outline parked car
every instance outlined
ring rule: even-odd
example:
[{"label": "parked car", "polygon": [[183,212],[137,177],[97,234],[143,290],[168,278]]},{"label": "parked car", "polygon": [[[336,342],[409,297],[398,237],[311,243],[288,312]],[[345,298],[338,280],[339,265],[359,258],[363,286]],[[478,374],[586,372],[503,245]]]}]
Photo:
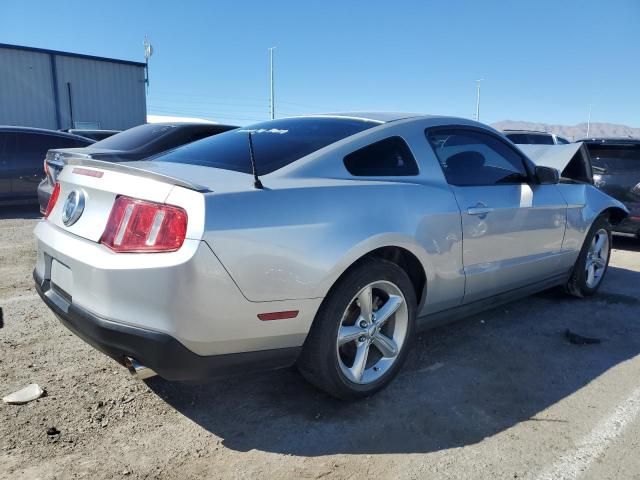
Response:
[{"label": "parked car", "polygon": [[528,130],[515,130],[506,129],[503,132],[506,137],[516,144],[542,144],[546,145],[563,144],[569,144],[570,142],[565,138],[549,132]]},{"label": "parked car", "polygon": [[633,235],[640,238],[640,139],[596,138],[578,140],[586,145],[590,154],[593,167],[595,185],[603,191],[625,204],[630,212],[630,217],[613,228],[616,232]]},{"label": "parked car", "polygon": [[84,147],[90,145],[93,141],[85,138],[65,133],[43,129],[13,126],[0,126],[0,204],[25,204],[36,203],[38,183],[43,175],[43,161],[48,149],[55,148]]},{"label": "parked car", "polygon": [[238,127],[228,125],[199,123],[156,123],[137,126],[92,144],[90,148],[73,150],[65,149],[51,149],[46,156],[46,176],[40,183],[38,187],[38,195],[41,213],[45,211],[55,184],[57,174],[62,167],[65,156],[71,155],[75,156],[80,155],[90,158],[113,162],[133,161],[140,160],[197,140],[233,129]]},{"label": "parked car", "polygon": [[96,141],[99,141],[107,138],[121,132],[120,130],[114,130],[92,129],[67,129],[66,132],[92,139]]},{"label": "parked car", "polygon": [[363,397],[382,389],[398,373],[419,327],[429,327],[548,288],[562,286],[575,297],[593,296],[601,285],[607,269],[611,246],[610,229],[628,214],[624,205],[586,182],[560,181],[558,169],[536,165],[496,130],[471,120],[433,116],[355,113],[278,119],[227,132],[180,147],[149,161],[115,164],[84,157],[67,157],[52,198],[50,211],[35,229],[38,246],[35,285],[42,299],[69,329],[143,378],[157,373],[168,380],[188,380],[296,365],[310,382],[338,398]]}]

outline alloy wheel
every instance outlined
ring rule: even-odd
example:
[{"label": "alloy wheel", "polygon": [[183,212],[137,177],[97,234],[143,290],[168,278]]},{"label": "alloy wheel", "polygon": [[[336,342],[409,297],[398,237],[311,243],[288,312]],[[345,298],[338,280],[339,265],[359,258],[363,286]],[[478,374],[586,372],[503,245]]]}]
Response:
[{"label": "alloy wheel", "polygon": [[604,229],[599,229],[595,234],[593,238],[587,254],[585,266],[585,281],[588,288],[595,288],[600,282],[607,266],[607,262],[610,252],[610,244],[608,231]]},{"label": "alloy wheel", "polygon": [[405,342],[409,320],[406,302],[401,290],[393,283],[386,281],[379,281],[368,284],[354,296],[344,313],[338,330],[336,349],[340,369],[347,379],[356,384],[369,384],[379,379],[394,365]]}]

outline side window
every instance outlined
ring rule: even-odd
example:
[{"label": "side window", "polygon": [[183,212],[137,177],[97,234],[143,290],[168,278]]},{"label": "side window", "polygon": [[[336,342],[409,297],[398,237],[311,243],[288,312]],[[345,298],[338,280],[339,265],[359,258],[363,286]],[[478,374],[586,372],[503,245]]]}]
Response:
[{"label": "side window", "polygon": [[345,166],[350,173],[355,176],[412,176],[418,174],[418,167],[414,157],[405,141],[401,138],[396,136],[379,141],[355,151],[351,153],[344,158],[344,162]]},{"label": "side window", "polygon": [[528,177],[523,161],[520,155],[503,142],[491,135],[474,130],[462,129],[438,129],[428,129],[426,135],[441,165],[448,183],[459,186],[475,186],[505,184],[518,184],[526,182]]},{"label": "side window", "polygon": [[570,142],[566,139],[562,137],[558,136],[556,136],[557,142],[559,144],[569,144]]}]

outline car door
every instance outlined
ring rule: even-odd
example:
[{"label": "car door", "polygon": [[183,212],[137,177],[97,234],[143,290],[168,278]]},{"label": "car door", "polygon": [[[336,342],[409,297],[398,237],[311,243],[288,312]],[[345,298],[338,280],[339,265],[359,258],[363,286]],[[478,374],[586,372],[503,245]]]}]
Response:
[{"label": "car door", "polygon": [[12,166],[10,162],[9,149],[9,132],[0,132],[0,200],[11,198],[12,192]]},{"label": "car door", "polygon": [[17,197],[36,197],[38,184],[45,177],[44,166],[44,160],[49,149],[81,147],[88,145],[91,141],[60,135],[37,132],[19,132],[14,134],[13,161],[16,173],[13,178],[13,194]]},{"label": "car door", "polygon": [[533,168],[521,154],[500,137],[487,130],[470,127],[428,129],[427,135],[460,208],[463,234],[463,262],[466,278],[464,303],[485,298],[530,284],[560,273],[561,264],[560,257],[566,221],[566,204],[556,185],[541,185],[534,182],[531,173]]}]

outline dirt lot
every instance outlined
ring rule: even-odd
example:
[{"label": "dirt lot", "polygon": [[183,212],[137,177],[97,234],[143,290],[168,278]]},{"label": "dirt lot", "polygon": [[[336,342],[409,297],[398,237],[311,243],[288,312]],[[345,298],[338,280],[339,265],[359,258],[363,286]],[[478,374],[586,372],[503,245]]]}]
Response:
[{"label": "dirt lot", "polygon": [[[421,335],[400,377],[383,393],[360,403],[337,402],[308,386],[293,369],[193,386],[153,379],[146,384],[132,379],[127,371],[80,341],[61,326],[33,292],[31,274],[35,257],[32,231],[38,217],[28,209],[0,212],[0,304],[4,311],[4,326],[0,331],[0,397],[35,381],[45,388],[48,396],[24,406],[0,405],[0,478],[22,479],[119,478],[398,478],[594,478],[640,478],[640,356],[640,242],[616,238],[610,270],[598,297],[577,301],[550,291]],[[566,329],[603,339],[600,345],[573,346],[563,338]],[[50,426],[60,430],[60,435],[46,435]]]}]

